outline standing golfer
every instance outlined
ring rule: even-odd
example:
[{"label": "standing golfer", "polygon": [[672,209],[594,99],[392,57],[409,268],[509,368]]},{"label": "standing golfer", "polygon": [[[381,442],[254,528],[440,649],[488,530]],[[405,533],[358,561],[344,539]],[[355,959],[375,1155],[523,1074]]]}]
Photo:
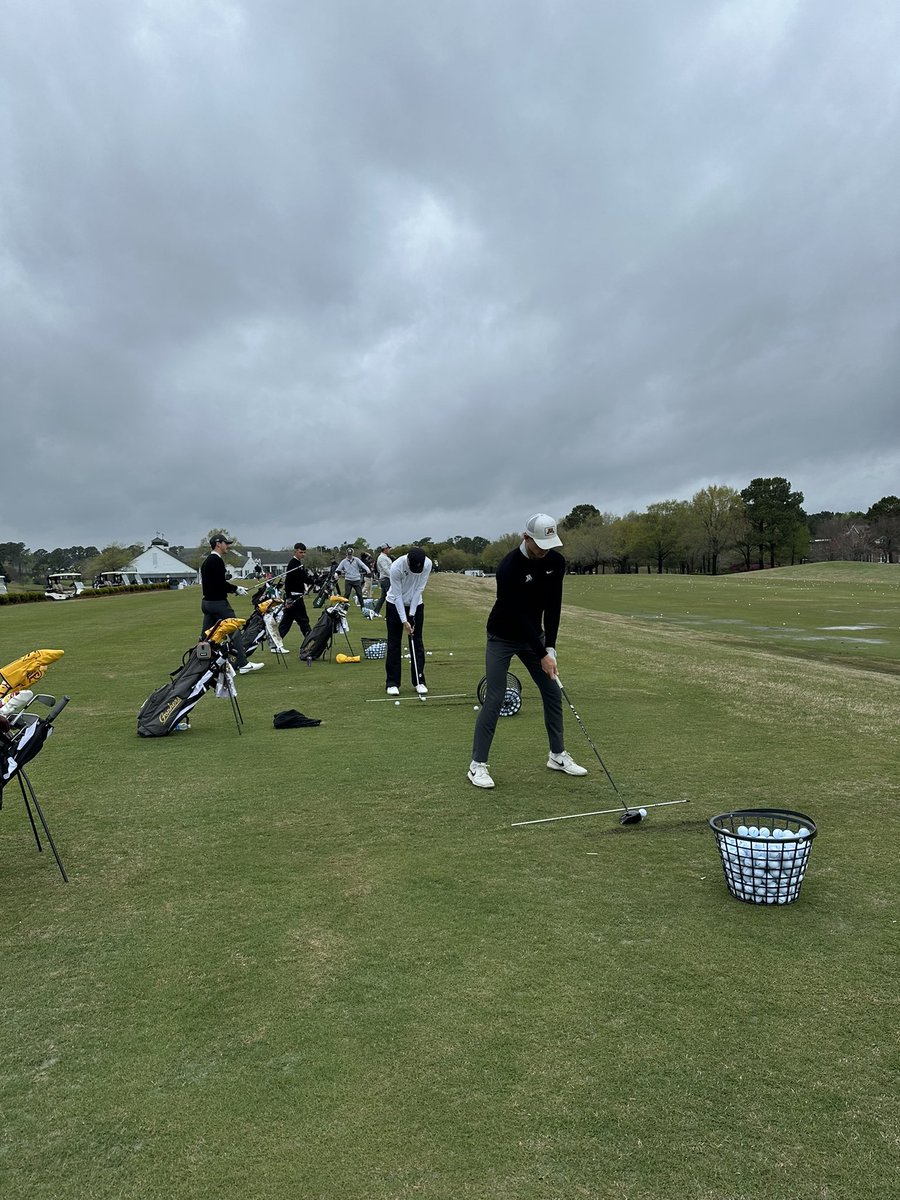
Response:
[{"label": "standing golfer", "polygon": [[422,598],[432,567],[432,562],[421,547],[415,546],[391,563],[386,607],[387,639],[386,662],[386,691],[388,695],[399,695],[401,680],[401,648],[404,631],[409,638],[412,652],[410,665],[412,685],[420,695],[428,694],[425,679],[425,654],[423,641],[424,607]]},{"label": "standing golfer", "polygon": [[467,777],[475,787],[494,788],[488,765],[488,758],[506,688],[507,674],[512,657],[518,656],[540,690],[549,742],[548,768],[577,776],[587,775],[587,770],[575,763],[564,747],[563,718],[555,645],[560,621],[565,560],[555,548],[562,545],[553,518],[541,512],[527,519],[522,543],[503,558],[497,572],[497,598],[487,621],[486,670],[486,695],[475,725],[472,759]]},{"label": "standing golfer", "polygon": [[[200,636],[202,640],[206,631],[220,620],[237,616],[228,599],[229,594],[247,595],[246,589],[230,583],[227,577],[224,558],[233,542],[219,533],[209,538],[211,552],[200,568],[203,597],[201,605],[203,620]],[[228,640],[234,653],[239,673],[244,674],[263,668],[263,662],[255,663],[249,661],[244,650],[241,632],[237,630]]]},{"label": "standing golfer", "polygon": [[310,622],[303,598],[308,586],[312,583],[312,579],[304,564],[306,546],[301,541],[294,545],[293,554],[286,571],[284,582],[284,610],[278,629],[280,637],[284,638],[293,623],[297,622],[304,638],[310,631]]},{"label": "standing golfer", "polygon": [[389,552],[391,548],[389,544],[385,543],[380,546],[376,564],[376,569],[381,593],[374,606],[374,614],[379,614],[385,602],[390,586],[390,572],[392,561]]},{"label": "standing golfer", "polygon": [[355,555],[353,547],[348,547],[346,554],[336,569],[336,575],[343,575],[345,582],[345,598],[350,599],[352,593],[356,593],[356,602],[361,608],[363,602],[362,581],[364,576],[369,576],[371,572],[363,560]]}]

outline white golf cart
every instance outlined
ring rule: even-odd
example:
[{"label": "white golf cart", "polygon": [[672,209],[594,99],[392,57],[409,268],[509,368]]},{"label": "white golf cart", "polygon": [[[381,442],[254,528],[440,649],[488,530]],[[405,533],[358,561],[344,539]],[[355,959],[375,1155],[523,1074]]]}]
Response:
[{"label": "white golf cart", "polygon": [[100,589],[110,587],[117,587],[142,584],[143,580],[138,572],[121,569],[117,571],[107,571],[99,573],[93,580],[93,589]]},{"label": "white golf cart", "polygon": [[47,575],[47,587],[45,594],[50,600],[65,600],[76,597],[85,589],[81,573],[77,572],[59,572]]}]

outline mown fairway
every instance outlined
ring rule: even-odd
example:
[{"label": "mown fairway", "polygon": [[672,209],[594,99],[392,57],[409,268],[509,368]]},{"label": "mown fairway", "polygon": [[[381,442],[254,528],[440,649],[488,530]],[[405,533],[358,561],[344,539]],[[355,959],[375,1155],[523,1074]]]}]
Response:
[{"label": "mown fairway", "polygon": [[[383,697],[383,663],[280,665],[266,652],[266,670],[237,680],[245,728],[238,737],[228,702],[205,696],[188,733],[153,742],[135,737],[136,708],[179,662],[199,627],[197,590],[0,609],[0,665],[37,646],[66,650],[41,687],[73,698],[30,773],[72,879],[64,885],[49,854],[37,854],[16,784],[6,790],[0,821],[3,983],[0,1034],[0,1194],[7,1197],[139,1200],[215,1197],[478,1200],[885,1200],[900,1176],[897,1027],[900,1020],[895,856],[900,822],[896,729],[900,696],[900,568],[835,565],[721,579],[644,576],[570,579],[560,649],[561,676],[623,794],[632,804],[689,799],[624,829],[613,815],[512,829],[515,820],[613,807],[616,798],[567,709],[568,749],[592,771],[583,781],[550,773],[536,693],[523,674],[523,712],[501,722],[490,763],[498,788],[479,793],[465,781],[492,581],[435,576],[427,591],[428,703],[365,703]],[[782,909],[745,905],[728,896],[708,817],[752,805],[800,809],[820,826],[800,900]],[[320,729],[274,731],[271,715],[289,706],[324,720]],[[353,612],[352,641],[376,632]]]}]

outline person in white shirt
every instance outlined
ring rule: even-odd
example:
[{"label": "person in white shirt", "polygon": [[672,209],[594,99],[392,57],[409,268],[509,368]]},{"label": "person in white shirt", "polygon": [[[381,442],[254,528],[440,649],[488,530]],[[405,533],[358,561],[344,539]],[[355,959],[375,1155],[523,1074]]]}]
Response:
[{"label": "person in white shirt", "polygon": [[379,615],[387,597],[390,585],[390,573],[392,562],[389,552],[391,548],[387,543],[381,545],[376,562],[376,573],[381,590],[381,594],[374,606],[374,613]]},{"label": "person in white shirt", "polygon": [[399,695],[401,680],[401,652],[403,633],[408,635],[412,649],[410,668],[412,685],[419,694],[427,694],[425,675],[425,653],[423,639],[424,607],[422,598],[432,567],[432,562],[421,547],[415,546],[391,564],[389,577],[390,583],[387,595],[386,620],[387,624],[386,691],[388,695]]}]

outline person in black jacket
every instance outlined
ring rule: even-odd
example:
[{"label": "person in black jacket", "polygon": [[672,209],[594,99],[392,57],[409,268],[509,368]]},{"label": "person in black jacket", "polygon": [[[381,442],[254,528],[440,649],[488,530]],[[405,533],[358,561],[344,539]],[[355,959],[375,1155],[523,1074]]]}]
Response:
[{"label": "person in black jacket", "polygon": [[508,668],[514,655],[519,658],[540,690],[550,751],[546,767],[575,776],[587,775],[587,770],[575,763],[564,748],[562,703],[558,682],[556,643],[561,614],[563,580],[567,564],[556,548],[562,545],[553,518],[541,512],[527,519],[522,543],[503,558],[496,572],[497,596],[487,622],[486,673],[486,695],[475,725],[472,759],[466,777],[478,788],[494,788],[488,765],[488,757],[506,690]]},{"label": "person in black jacket", "polygon": [[[209,540],[211,552],[200,568],[201,583],[203,595],[201,606],[203,617],[200,637],[219,620],[236,617],[235,613],[228,599],[229,594],[247,595],[246,589],[228,582],[224,559],[232,542],[221,534],[211,535]],[[239,673],[246,674],[262,668],[265,664],[249,662],[244,650],[242,637],[239,630],[228,639],[234,654]]]},{"label": "person in black jacket", "polygon": [[285,602],[283,615],[278,628],[282,640],[293,624],[297,622],[304,638],[310,631],[311,626],[303,598],[308,586],[312,583],[312,578],[304,564],[306,546],[301,542],[295,543],[293,555],[288,565],[284,581],[284,592]]}]

